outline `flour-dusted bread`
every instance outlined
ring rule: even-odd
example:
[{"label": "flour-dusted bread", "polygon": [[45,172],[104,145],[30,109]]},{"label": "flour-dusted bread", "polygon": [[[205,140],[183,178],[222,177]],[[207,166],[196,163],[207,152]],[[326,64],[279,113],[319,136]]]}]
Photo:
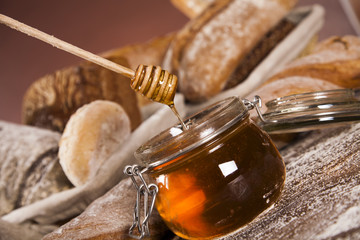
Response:
[{"label": "flour-dusted bread", "polygon": [[164,60],[163,67],[172,73],[177,75],[179,79],[179,89],[185,96],[187,100],[194,102],[200,102],[209,99],[227,87],[227,82],[235,72],[241,72],[238,67],[244,59],[267,33],[278,24],[295,4],[295,0],[288,1],[276,0],[225,0],[223,1],[217,1],[209,6],[201,15],[192,20],[182,29],[177,33],[168,50]]},{"label": "flour-dusted bread", "polygon": [[61,136],[59,133],[45,129],[6,122],[0,120],[0,213],[0,217],[18,208],[29,205],[54,194],[69,189],[73,187],[65,175],[59,163],[58,154],[58,143]]},{"label": "flour-dusted bread", "polygon": [[130,135],[131,130],[130,125],[130,121],[125,111],[119,104],[109,101],[97,100],[78,109],[74,115],[72,115],[65,128],[59,144],[59,153],[60,163],[66,175],[75,186],[80,186],[84,184],[94,177],[101,166],[121,145]]},{"label": "flour-dusted bread", "polygon": [[268,82],[275,81],[282,78],[297,76],[321,79],[340,86],[339,88],[353,88],[360,87],[360,38],[356,36],[345,36],[341,37],[335,36],[327,39],[318,44],[312,52],[308,55],[291,62],[287,65],[279,72],[269,79]]},{"label": "flour-dusted bread", "polygon": [[[360,87],[360,38],[355,36],[349,36],[339,37],[335,36],[324,40],[315,45],[314,49],[310,51],[307,55],[298,58],[285,65],[276,73],[272,76],[262,85],[247,96],[245,97],[249,99],[258,94],[262,99],[264,103],[274,99],[294,94],[298,94],[317,91],[321,91],[345,88],[355,88]],[[263,110],[266,111],[265,105]]]}]

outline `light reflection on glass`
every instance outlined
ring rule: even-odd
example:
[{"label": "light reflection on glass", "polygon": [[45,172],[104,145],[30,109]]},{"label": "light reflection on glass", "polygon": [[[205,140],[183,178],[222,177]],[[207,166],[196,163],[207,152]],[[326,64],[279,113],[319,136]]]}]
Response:
[{"label": "light reflection on glass", "polygon": [[224,176],[225,177],[233,173],[237,170],[238,170],[238,168],[234,160],[230,161],[227,162],[223,163],[222,163],[218,165],[221,171]]},{"label": "light reflection on glass", "polygon": [[334,117],[321,117],[323,118],[319,118],[320,123],[322,121],[330,121],[334,120]]},{"label": "light reflection on glass", "polygon": [[329,109],[333,107],[333,104],[325,104],[323,105],[319,105],[318,108],[321,109]]},{"label": "light reflection on glass", "polygon": [[214,152],[223,146],[223,144],[219,144],[217,145],[213,148],[209,150],[209,153],[213,153]]},{"label": "light reflection on glass", "polygon": [[168,186],[168,181],[166,181],[165,175],[160,175],[157,180],[159,182],[157,183],[163,184],[161,185],[167,189],[169,189]]},{"label": "light reflection on glass", "polygon": [[174,137],[182,133],[184,131],[181,129],[176,127],[172,127],[170,130],[170,134]]},{"label": "light reflection on glass", "polygon": [[214,129],[213,128],[210,128],[206,129],[200,133],[200,138],[204,138],[211,134],[213,131],[214,133]]}]

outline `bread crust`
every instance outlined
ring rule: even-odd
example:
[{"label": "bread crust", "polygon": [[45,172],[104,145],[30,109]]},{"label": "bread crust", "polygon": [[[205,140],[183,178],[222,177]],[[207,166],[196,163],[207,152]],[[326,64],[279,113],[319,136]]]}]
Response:
[{"label": "bread crust", "polygon": [[285,6],[283,1],[273,0],[258,0],[254,1],[246,0],[226,0],[222,1],[217,1],[211,5],[198,17],[189,22],[177,35],[173,41],[164,60],[163,67],[179,77],[179,89],[189,101],[196,102],[201,102],[213,96],[222,91],[225,86],[227,80],[241,60],[256,44],[266,32],[285,16],[289,9],[296,1],[288,1]]},{"label": "bread crust", "polygon": [[68,179],[76,186],[81,186],[93,178],[105,160],[110,157],[113,152],[120,147],[123,142],[130,136],[130,121],[125,111],[120,105],[110,101],[96,100],[78,109],[71,117],[66,126],[59,143],[59,153],[60,163]]},{"label": "bread crust", "polygon": [[[75,66],[56,71],[55,73],[44,76],[33,83],[28,89],[23,98],[22,115],[22,122],[26,124],[62,132],[71,115],[79,108],[85,104],[100,99],[112,101],[122,105],[131,120],[132,129],[135,129],[141,122],[141,118],[140,111],[137,105],[137,99],[136,94],[131,88],[129,79],[95,64],[87,62],[82,62],[79,66]],[[125,58],[117,56],[109,56],[108,59],[124,66],[128,66],[128,62]]]},{"label": "bread crust", "polygon": [[341,88],[353,88],[360,87],[360,38],[353,36],[348,36],[340,37],[334,36],[319,43],[310,54],[294,61],[285,66],[282,70],[269,79],[267,83],[283,78],[294,76],[298,76],[321,79],[337,85]]},{"label": "bread crust", "polygon": [[[92,63],[82,61],[79,65],[68,67],[47,75],[35,81],[28,89],[23,99],[22,114],[22,122],[26,124],[40,127],[62,132],[70,116],[80,107],[92,101],[100,99],[113,101],[119,104],[124,108],[131,120],[132,131],[140,124],[142,120],[139,108],[150,101],[135,92],[130,86],[130,79]],[[174,35],[172,33],[165,36],[158,37],[144,43],[125,46],[121,48],[111,50],[102,54],[102,56],[121,65],[135,70],[139,64],[153,65],[157,66],[161,64],[167,48]]]}]

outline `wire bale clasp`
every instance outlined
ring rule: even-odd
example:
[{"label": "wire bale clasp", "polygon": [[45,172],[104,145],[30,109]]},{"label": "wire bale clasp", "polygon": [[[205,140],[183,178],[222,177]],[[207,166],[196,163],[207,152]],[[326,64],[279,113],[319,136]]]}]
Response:
[{"label": "wire bale clasp", "polygon": [[[150,236],[149,226],[148,225],[151,213],[152,213],[155,202],[156,195],[158,192],[158,188],[156,184],[147,184],[142,174],[142,168],[137,165],[131,166],[126,166],[124,170],[125,174],[131,177],[133,184],[137,191],[137,196],[135,205],[134,210],[134,216],[133,223],[129,230],[129,235],[133,238],[138,239],[142,239],[147,236]],[[143,207],[144,211],[143,220],[141,220],[141,203],[143,203]],[[134,234],[134,229],[138,229],[139,235]],[[137,182],[136,178],[140,179],[140,184]],[[148,203],[150,199],[150,204]]]}]

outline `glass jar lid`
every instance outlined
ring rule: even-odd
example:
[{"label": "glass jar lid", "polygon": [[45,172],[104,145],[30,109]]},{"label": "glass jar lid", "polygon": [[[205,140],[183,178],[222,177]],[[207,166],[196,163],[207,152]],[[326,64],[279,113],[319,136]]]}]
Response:
[{"label": "glass jar lid", "polygon": [[198,147],[203,144],[207,143],[236,123],[249,116],[248,107],[237,97],[231,97],[210,106],[184,121],[186,125],[191,128],[188,130],[184,130],[180,124],[174,126],[160,133],[141,146],[135,153],[135,157],[144,163],[146,167],[145,171],[151,170],[180,156]]},{"label": "glass jar lid", "polygon": [[267,110],[264,114],[260,115],[258,123],[264,130],[270,133],[283,133],[307,131],[325,127],[338,126],[360,121],[360,89],[339,89],[337,90],[332,90],[291,95],[272,100],[266,103]]}]

